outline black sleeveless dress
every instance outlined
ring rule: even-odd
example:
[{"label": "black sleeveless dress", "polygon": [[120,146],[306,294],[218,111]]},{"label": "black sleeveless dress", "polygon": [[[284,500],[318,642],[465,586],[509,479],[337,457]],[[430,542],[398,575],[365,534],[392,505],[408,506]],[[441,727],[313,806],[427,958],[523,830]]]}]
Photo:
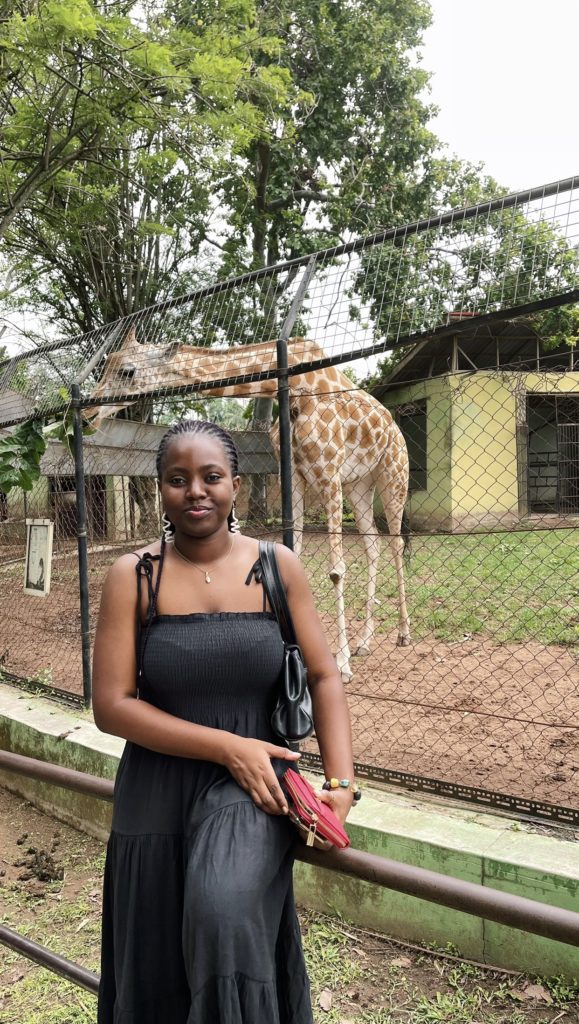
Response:
[{"label": "black sleeveless dress", "polygon": [[[214,763],[161,754],[127,742],[116,777],[112,831],[107,850],[104,891],[101,981],[97,1024],[312,1024],[312,1010],[292,887],[294,831],[287,818],[263,813],[225,768]],[[159,615],[152,619],[143,659],[142,698],[171,714],[199,724],[277,743],[269,721],[282,659],[282,641],[275,617],[267,612]],[[284,771],[284,762],[273,762],[278,776]]]}]

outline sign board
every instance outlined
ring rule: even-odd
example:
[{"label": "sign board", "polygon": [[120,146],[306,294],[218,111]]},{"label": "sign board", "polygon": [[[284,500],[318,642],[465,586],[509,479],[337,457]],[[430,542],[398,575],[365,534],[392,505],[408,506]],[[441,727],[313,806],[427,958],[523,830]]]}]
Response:
[{"label": "sign board", "polygon": [[48,519],[26,519],[26,550],[24,588],[24,593],[35,596],[46,596],[50,593],[51,565],[54,523]]}]

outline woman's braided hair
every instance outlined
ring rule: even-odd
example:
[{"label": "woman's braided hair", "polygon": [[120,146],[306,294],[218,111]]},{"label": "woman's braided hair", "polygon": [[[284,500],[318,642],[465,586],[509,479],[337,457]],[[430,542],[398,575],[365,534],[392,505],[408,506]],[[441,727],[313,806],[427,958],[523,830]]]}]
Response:
[{"label": "woman's braided hair", "polygon": [[[195,435],[200,434],[212,438],[220,443],[227,457],[232,477],[239,476],[239,454],[232,436],[229,432],[214,422],[202,420],[181,420],[168,429],[161,439],[156,456],[156,467],[158,479],[160,480],[167,451],[173,440],[183,435]],[[233,515],[233,509],[228,518],[228,524],[231,530]]]}]

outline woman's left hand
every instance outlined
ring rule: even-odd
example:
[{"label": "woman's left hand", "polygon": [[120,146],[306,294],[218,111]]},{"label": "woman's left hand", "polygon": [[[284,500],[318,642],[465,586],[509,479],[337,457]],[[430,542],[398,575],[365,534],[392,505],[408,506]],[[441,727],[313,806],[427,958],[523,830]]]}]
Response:
[{"label": "woman's left hand", "polygon": [[329,806],[339,819],[343,826],[354,802],[352,791],[344,789],[336,789],[334,790],[323,790],[317,794],[320,800]]}]

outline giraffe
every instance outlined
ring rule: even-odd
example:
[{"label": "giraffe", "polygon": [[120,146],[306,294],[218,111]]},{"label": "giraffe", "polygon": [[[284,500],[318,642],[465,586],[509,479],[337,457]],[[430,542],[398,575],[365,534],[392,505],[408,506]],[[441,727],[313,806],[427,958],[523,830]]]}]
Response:
[{"label": "giraffe", "polygon": [[[344,601],[344,579],[346,571],[342,540],[343,494],[349,499],[364,547],[368,566],[365,619],[355,654],[368,655],[375,629],[374,610],[380,539],[374,518],[373,501],[376,489],[382,501],[389,529],[389,541],[397,578],[399,625],[397,645],[406,646],[410,641],[409,619],[406,606],[403,564],[404,539],[401,532],[403,512],[407,497],[409,469],[406,445],[401,432],[388,410],[333,366],[289,377],[293,468],[295,548],[299,555],[303,538],[304,495],[308,487],[320,497],[326,509],[330,549],[330,577],[335,588],[338,634],[337,665],[344,681],[352,677]],[[133,327],[118,350],[108,356],[104,374],[92,393],[91,399],[114,398],[116,394],[140,396],[166,388],[243,376],[237,383],[203,391],[212,397],[276,395],[277,379],[254,381],[252,376],[276,367],[276,341],[265,342],[224,349],[206,348],[174,343],[167,346],[140,344]],[[317,342],[297,337],[288,344],[289,367],[325,358],[326,354]],[[101,421],[133,403],[125,401],[116,405],[95,405],[85,410],[84,416],[97,428]],[[278,432],[275,424],[271,436],[278,451]]]}]

